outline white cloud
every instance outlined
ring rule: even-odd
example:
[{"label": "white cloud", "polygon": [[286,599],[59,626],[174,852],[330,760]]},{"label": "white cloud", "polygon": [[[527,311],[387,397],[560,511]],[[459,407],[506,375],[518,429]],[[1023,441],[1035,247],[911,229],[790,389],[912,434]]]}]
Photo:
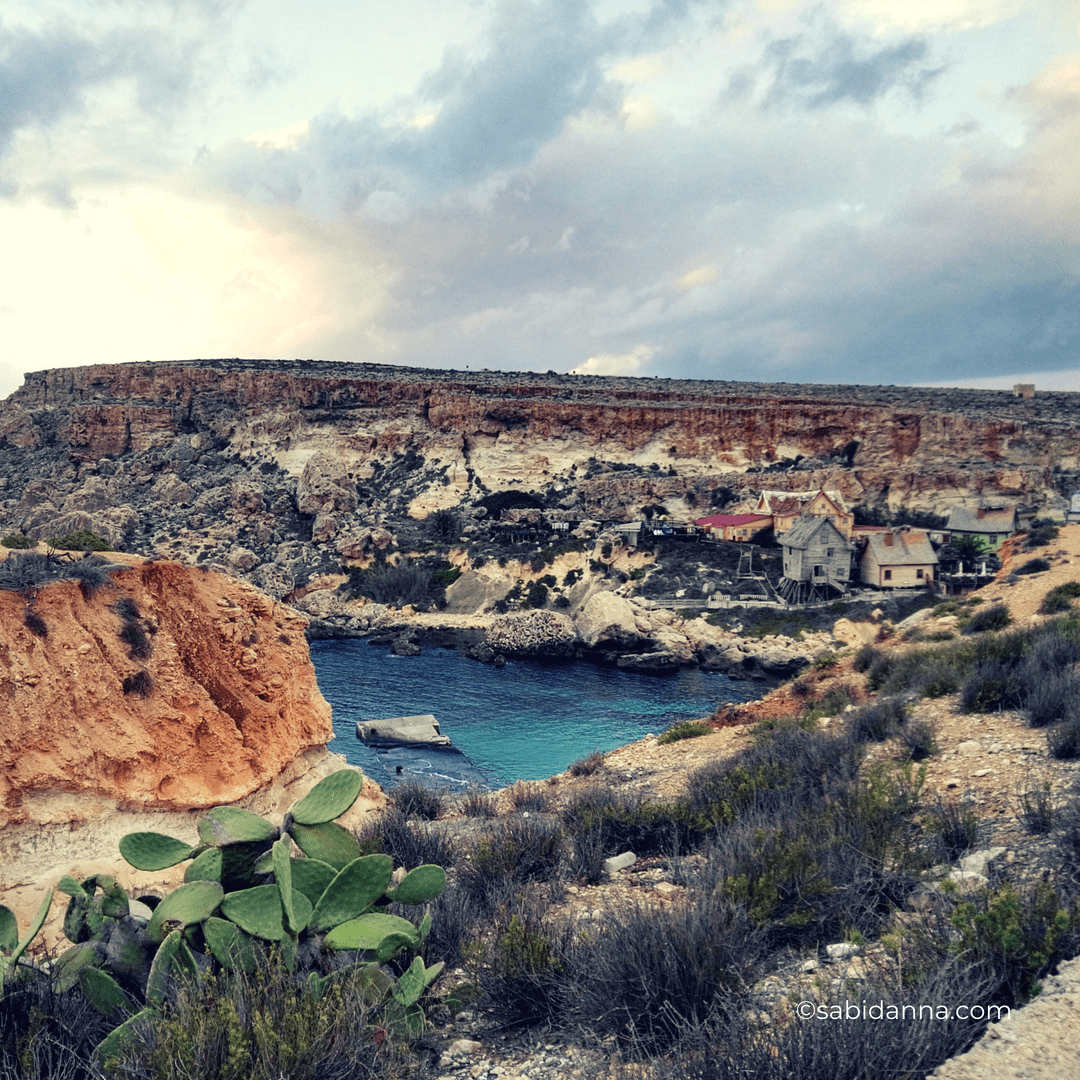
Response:
[{"label": "white cloud", "polygon": [[656,353],[656,349],[650,345],[639,344],[627,353],[619,354],[600,354],[589,358],[584,362],[571,370],[571,374],[590,375],[630,376],[640,372]]}]

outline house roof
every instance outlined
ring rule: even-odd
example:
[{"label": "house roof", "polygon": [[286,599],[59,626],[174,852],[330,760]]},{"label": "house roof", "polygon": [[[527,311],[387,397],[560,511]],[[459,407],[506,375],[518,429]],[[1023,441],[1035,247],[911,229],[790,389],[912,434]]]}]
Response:
[{"label": "house roof", "polygon": [[946,529],[961,532],[986,533],[1013,532],[1016,528],[1016,506],[993,508],[972,508],[961,506],[952,506],[950,510]]},{"label": "house roof", "polygon": [[840,512],[847,512],[847,508],[842,495],[839,490],[813,489],[815,490],[801,492],[761,491],[760,497],[769,513],[778,514],[784,514],[801,511],[802,506],[811,501],[820,494],[824,494],[836,507]]},{"label": "house roof", "polygon": [[737,514],[719,514],[695,520],[695,524],[699,526],[717,528],[732,526],[742,526],[752,522],[769,520],[769,516],[757,513],[741,513]]},{"label": "house roof", "polygon": [[793,524],[791,528],[778,537],[780,544],[784,547],[789,547],[802,550],[806,549],[819,529],[826,528],[836,535],[840,543],[846,546],[846,541],[843,535],[827,517],[815,517],[810,516],[801,518]]},{"label": "house roof", "polygon": [[884,532],[869,535],[868,540],[867,553],[873,553],[879,565],[886,566],[909,565],[937,565],[938,559],[925,533]]}]

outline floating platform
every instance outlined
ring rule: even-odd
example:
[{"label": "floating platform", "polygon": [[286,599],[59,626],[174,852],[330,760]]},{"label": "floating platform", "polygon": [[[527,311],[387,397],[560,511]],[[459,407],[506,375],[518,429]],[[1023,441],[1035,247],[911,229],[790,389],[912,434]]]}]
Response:
[{"label": "floating platform", "polygon": [[358,722],[356,726],[357,737],[369,747],[391,747],[448,747],[452,745],[450,738],[442,734],[436,717],[430,713],[411,716],[390,718],[381,720]]}]

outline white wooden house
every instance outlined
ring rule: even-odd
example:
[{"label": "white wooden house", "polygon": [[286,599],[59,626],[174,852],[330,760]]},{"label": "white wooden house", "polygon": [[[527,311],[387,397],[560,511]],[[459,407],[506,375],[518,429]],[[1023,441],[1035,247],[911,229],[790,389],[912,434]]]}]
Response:
[{"label": "white wooden house", "polygon": [[848,540],[829,517],[816,517],[808,515],[802,517],[777,538],[783,550],[783,576],[778,590],[788,601],[797,603],[830,599],[847,591],[851,566],[851,549]]}]

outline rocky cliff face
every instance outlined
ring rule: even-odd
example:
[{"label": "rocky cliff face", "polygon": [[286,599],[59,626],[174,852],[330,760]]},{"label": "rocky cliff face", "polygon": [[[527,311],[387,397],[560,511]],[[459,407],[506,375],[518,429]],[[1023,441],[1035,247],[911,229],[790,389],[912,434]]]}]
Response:
[{"label": "rocky cliff face", "polygon": [[[118,860],[117,841],[127,831],[160,831],[193,836],[198,809],[233,802],[278,814],[324,775],[345,763],[325,748],[333,733],[330,708],[319,690],[304,638],[305,619],[245,583],[222,575],[165,563],[126,558],[132,565],[112,572],[109,585],[87,598],[74,581],[60,581],[29,592],[0,591],[0,693],[4,700],[0,742],[0,895],[18,913],[65,872],[126,869]],[[385,797],[368,781],[357,814],[381,805]],[[29,594],[35,619],[26,620]],[[164,884],[150,877],[139,885]]]},{"label": "rocky cliff face", "polygon": [[838,487],[853,503],[943,512],[952,501],[991,496],[1058,508],[1080,478],[1080,394],[1046,393],[1026,401],[1001,392],[680,381],[441,371],[308,362],[193,361],[84,367],[34,373],[0,408],[0,471],[6,478],[2,515],[11,527],[41,538],[85,526],[132,550],[210,559],[283,597],[319,571],[388,545],[401,521],[507,489],[531,490],[544,502],[599,519],[634,517],[647,505],[664,505],[671,513],[703,514],[764,487]]}]

